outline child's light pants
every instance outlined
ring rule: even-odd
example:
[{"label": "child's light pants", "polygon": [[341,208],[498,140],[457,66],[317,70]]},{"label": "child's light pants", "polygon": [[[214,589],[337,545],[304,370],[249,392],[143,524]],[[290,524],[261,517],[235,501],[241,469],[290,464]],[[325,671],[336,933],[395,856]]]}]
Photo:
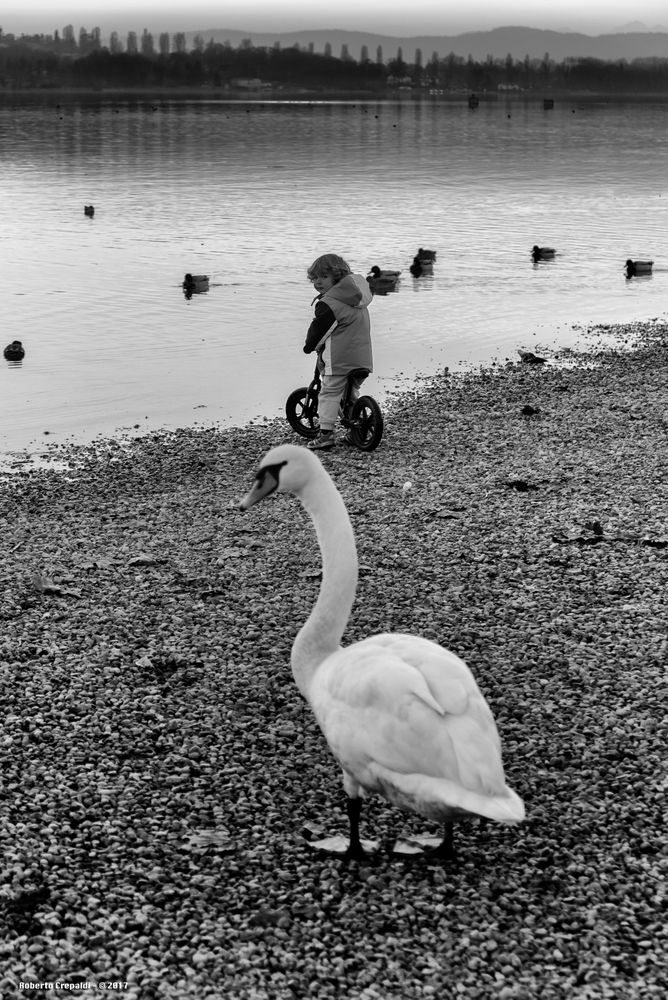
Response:
[{"label": "child's light pants", "polygon": [[[336,423],[340,403],[345,390],[349,375],[323,375],[318,407],[320,426],[321,430],[333,431]],[[351,395],[352,402],[359,398],[359,390],[363,380],[355,379]]]}]

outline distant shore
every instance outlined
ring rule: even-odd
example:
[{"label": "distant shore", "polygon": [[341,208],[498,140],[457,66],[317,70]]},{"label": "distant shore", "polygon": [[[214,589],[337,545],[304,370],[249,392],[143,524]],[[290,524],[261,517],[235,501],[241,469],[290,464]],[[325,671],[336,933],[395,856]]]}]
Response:
[{"label": "distant shore", "polygon": [[[252,101],[309,100],[350,100],[449,103],[465,102],[472,91],[465,89],[430,93],[423,89],[384,88],[379,90],[343,90],[335,88],[308,88],[282,86],[243,89],[218,87],[175,87],[135,86],[131,87],[64,87],[0,88],[0,99],[32,97],[62,99],[84,99],[181,98],[208,100]],[[668,102],[668,93],[664,92],[571,91],[549,87],[530,91],[475,91],[481,103],[538,103],[549,97],[556,101],[616,101],[641,102],[649,100]]]}]

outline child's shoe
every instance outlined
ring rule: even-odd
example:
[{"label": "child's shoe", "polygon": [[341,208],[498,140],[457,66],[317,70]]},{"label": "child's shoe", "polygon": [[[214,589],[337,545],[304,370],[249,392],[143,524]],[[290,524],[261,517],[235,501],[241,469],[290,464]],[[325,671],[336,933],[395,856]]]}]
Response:
[{"label": "child's shoe", "polygon": [[313,450],[329,449],[335,447],[334,431],[320,430],[318,436],[307,443],[307,448]]}]

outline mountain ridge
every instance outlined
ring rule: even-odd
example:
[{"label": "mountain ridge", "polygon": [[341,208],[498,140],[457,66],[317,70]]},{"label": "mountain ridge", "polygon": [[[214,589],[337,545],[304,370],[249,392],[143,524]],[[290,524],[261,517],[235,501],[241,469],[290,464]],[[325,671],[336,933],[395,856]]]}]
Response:
[{"label": "mountain ridge", "polygon": [[211,40],[220,43],[228,42],[235,47],[248,38],[254,46],[272,46],[277,43],[287,48],[296,44],[303,48],[313,44],[314,52],[323,52],[328,43],[333,56],[340,57],[344,44],[352,58],[359,59],[363,45],[367,47],[369,58],[375,62],[378,46],[382,48],[384,62],[396,58],[399,47],[406,62],[414,62],[416,48],[421,50],[423,61],[429,60],[435,52],[441,59],[452,53],[465,59],[469,56],[478,61],[491,57],[497,59],[510,55],[516,60],[526,57],[542,59],[546,53],[557,63],[569,58],[593,58],[609,61],[649,58],[668,58],[668,30],[623,32],[591,36],[580,33],[508,25],[485,31],[466,32],[458,35],[431,35],[425,34],[398,36],[375,32],[340,29],[303,29],[298,31],[276,32],[245,31],[239,29],[211,28],[185,32],[188,42],[199,34],[207,44]]}]

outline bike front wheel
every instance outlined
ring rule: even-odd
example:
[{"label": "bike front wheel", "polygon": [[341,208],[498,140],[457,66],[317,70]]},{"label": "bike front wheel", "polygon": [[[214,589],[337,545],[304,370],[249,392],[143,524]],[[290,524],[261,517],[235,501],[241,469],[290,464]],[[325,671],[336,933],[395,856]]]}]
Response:
[{"label": "bike front wheel", "polygon": [[367,452],[375,450],[381,442],[383,433],[384,423],[381,409],[375,400],[369,396],[362,396],[354,403],[350,417],[350,434],[356,447]]},{"label": "bike front wheel", "polygon": [[302,387],[293,391],[287,399],[285,410],[287,419],[293,430],[303,437],[311,439],[317,436],[319,428],[318,420],[317,397],[310,396],[308,387]]}]

